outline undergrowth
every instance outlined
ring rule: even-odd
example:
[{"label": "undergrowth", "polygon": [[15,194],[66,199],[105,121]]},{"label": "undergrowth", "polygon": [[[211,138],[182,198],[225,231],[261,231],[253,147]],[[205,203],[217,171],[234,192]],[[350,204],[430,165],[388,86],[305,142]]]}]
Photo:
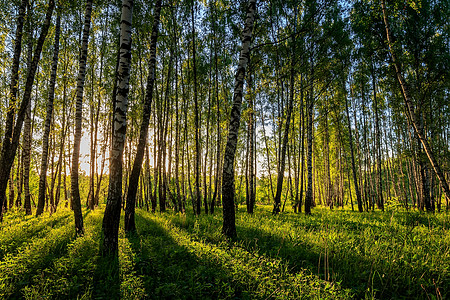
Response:
[{"label": "undergrowth", "polygon": [[290,213],[273,216],[268,207],[258,207],[252,216],[240,210],[236,218],[238,237],[235,241],[227,241],[221,234],[222,219],[220,214],[196,217],[190,214],[152,213],[137,209],[137,232],[126,234],[120,228],[118,256],[112,259],[101,257],[100,250],[103,209],[84,211],[85,234],[79,238],[75,236],[73,213],[65,208],[52,215],[45,214],[40,217],[22,216],[23,212],[8,212],[0,226],[0,299],[347,299],[351,298],[362,299],[445,299],[450,297],[450,280],[449,271],[450,259],[449,214],[443,213],[434,215],[396,210],[382,212],[359,213],[343,210],[330,211],[316,207],[312,216]]}]

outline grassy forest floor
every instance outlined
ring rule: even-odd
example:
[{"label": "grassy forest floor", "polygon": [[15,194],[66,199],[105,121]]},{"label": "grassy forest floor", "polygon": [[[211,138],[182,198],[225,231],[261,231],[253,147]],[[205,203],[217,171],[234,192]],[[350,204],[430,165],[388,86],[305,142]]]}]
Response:
[{"label": "grassy forest floor", "polygon": [[0,299],[148,299],[328,299],[370,298],[383,299],[445,299],[450,297],[450,216],[447,212],[435,215],[416,212],[393,211],[364,213],[316,208],[312,216],[290,213],[272,216],[269,208],[259,206],[251,217],[241,210],[237,214],[238,239],[232,243],[224,241],[221,235],[221,211],[212,216],[181,215],[169,212],[162,214],[137,210],[137,234],[127,235],[120,229],[118,258],[112,262],[99,256],[103,210],[84,211],[85,233],[83,237],[75,238],[72,212],[63,208],[51,216],[45,214],[41,217],[23,216],[23,212],[7,212],[0,228]]}]

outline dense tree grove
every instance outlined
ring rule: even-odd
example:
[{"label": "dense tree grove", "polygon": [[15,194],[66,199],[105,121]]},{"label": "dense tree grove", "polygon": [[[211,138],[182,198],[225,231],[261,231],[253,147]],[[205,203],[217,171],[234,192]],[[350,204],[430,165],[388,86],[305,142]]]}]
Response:
[{"label": "dense tree grove", "polygon": [[314,206],[341,207],[347,205],[360,212],[385,209],[394,206],[437,213],[449,209],[450,142],[450,3],[446,1],[367,0],[349,1],[326,0],[246,1],[211,0],[115,1],[16,0],[2,1],[0,36],[0,125],[1,146],[0,165],[0,202],[2,213],[15,207],[24,207],[27,214],[36,208],[38,216],[44,209],[54,212],[63,204],[75,211],[76,233],[84,234],[81,206],[94,210],[98,205],[107,204],[103,225],[105,253],[117,251],[117,233],[121,210],[125,210],[125,230],[135,231],[135,206],[154,212],[171,209],[182,213],[190,209],[197,215],[214,213],[217,206],[223,206],[224,234],[235,238],[235,205],[246,205],[249,214],[257,204],[272,204],[274,214],[282,213],[288,205],[297,212],[314,213]]}]

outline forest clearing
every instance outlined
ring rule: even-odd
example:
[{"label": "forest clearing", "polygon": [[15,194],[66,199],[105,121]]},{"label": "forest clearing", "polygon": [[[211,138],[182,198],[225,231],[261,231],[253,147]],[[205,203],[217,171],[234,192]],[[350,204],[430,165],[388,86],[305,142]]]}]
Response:
[{"label": "forest clearing", "polygon": [[0,299],[450,299],[450,187],[450,0],[239,0],[115,0],[0,0]]},{"label": "forest clearing", "polygon": [[239,234],[235,242],[226,242],[221,233],[221,213],[196,217],[192,214],[151,213],[139,208],[136,215],[137,233],[126,234],[120,228],[118,258],[113,261],[103,258],[99,252],[103,207],[94,211],[83,210],[86,231],[84,236],[75,238],[72,211],[63,208],[52,216],[45,214],[38,219],[14,212],[6,214],[0,230],[0,298],[6,299],[230,299],[447,299],[450,295],[450,216],[446,213],[434,215],[391,209],[385,212],[357,213],[347,209],[330,210],[317,208],[311,216],[289,212],[273,217],[269,206],[258,206],[253,215],[248,215],[242,207],[238,211],[236,223]]}]

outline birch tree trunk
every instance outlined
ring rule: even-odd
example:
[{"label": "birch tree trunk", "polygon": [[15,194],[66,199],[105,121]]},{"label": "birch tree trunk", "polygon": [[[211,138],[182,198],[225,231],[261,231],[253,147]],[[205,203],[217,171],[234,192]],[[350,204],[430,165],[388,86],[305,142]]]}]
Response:
[{"label": "birch tree trunk", "polygon": [[301,212],[302,210],[304,173],[304,150],[305,124],[304,107],[303,84],[303,74],[300,78],[300,110],[299,133],[299,147],[300,147],[298,156],[299,166],[298,176],[296,184],[296,190],[295,201],[294,212]]},{"label": "birch tree trunk", "polygon": [[254,138],[255,134],[254,114],[254,99],[253,88],[252,75],[249,67],[249,75],[247,81],[248,86],[247,89],[249,94],[248,97],[249,120],[248,123],[248,142],[249,146],[248,153],[249,151],[248,164],[248,175],[249,179],[248,186],[248,201],[247,212],[251,214],[254,212],[255,200],[256,192],[254,188],[255,178],[255,145]]},{"label": "birch tree trunk", "polygon": [[200,216],[201,210],[201,194],[200,185],[201,153],[200,138],[201,126],[201,122],[199,116],[199,109],[197,89],[197,75],[196,52],[196,48],[194,14],[194,9],[195,1],[192,2],[191,12],[192,30],[193,64],[194,90],[194,112],[195,134],[195,197],[195,214]]},{"label": "birch tree trunk", "polygon": [[[53,58],[51,72],[49,88],[48,95],[48,99],[44,129],[43,140],[41,163],[40,172],[39,185],[38,204],[36,212],[36,217],[43,213],[44,206],[45,202],[46,188],[46,182],[48,161],[49,143],[49,138],[53,112],[53,106],[55,91],[56,80],[56,76],[58,64],[59,46],[60,24],[61,19],[60,12],[58,12],[57,16],[55,32],[55,37]],[[52,211],[55,208],[51,207]]]},{"label": "birch tree trunk", "polygon": [[31,146],[31,101],[27,108],[26,114],[24,122],[23,148],[23,173],[24,195],[24,206],[26,215],[32,215],[31,206],[31,199],[29,181],[30,176]]},{"label": "birch tree trunk", "polygon": [[88,44],[91,20],[92,4],[93,0],[87,0],[86,5],[85,15],[82,39],[81,52],[80,58],[79,71],[77,80],[76,101],[75,124],[74,149],[72,159],[71,182],[71,189],[73,209],[75,218],[75,229],[77,234],[80,235],[84,234],[82,211],[81,213],[81,202],[79,188],[79,161],[80,145],[82,133],[82,108],[84,85],[86,73],[86,68]]},{"label": "birch tree trunk", "polygon": [[377,89],[376,82],[375,71],[375,67],[372,62],[371,69],[372,82],[373,96],[373,106],[375,122],[375,149],[376,171],[376,191],[377,189],[376,201],[377,207],[383,211],[384,211],[383,185],[382,183],[381,156],[381,136],[379,116],[378,107]]},{"label": "birch tree trunk", "polygon": [[[95,186],[96,182],[100,182],[102,176],[98,175],[97,158],[98,139],[99,123],[100,112],[102,100],[102,89],[98,87],[98,95],[97,106],[95,110],[93,117],[93,121],[91,125],[93,128],[93,133],[91,129],[91,145],[90,162],[91,166],[90,191],[88,198],[88,205],[89,209],[94,210],[95,207],[98,206],[98,198],[97,196],[100,189],[99,185]],[[105,41],[106,30],[108,25],[109,17],[109,8],[107,8],[105,21],[102,25],[101,43],[100,50],[100,66],[98,82],[99,82],[100,86],[103,84],[103,78],[104,60],[106,44]],[[93,105],[91,112],[94,111]],[[103,173],[103,169],[101,169],[101,173]],[[95,180],[96,174],[97,176],[97,180]],[[92,87],[94,86],[92,83]]]},{"label": "birch tree trunk", "polygon": [[351,158],[352,168],[352,172],[355,190],[357,200],[358,210],[359,212],[363,212],[362,202],[361,198],[361,194],[358,185],[357,173],[354,154],[353,145],[353,140],[350,117],[349,113],[348,100],[346,93],[345,95],[345,105],[347,121],[348,125],[349,135],[349,142]]},{"label": "birch tree trunk", "polygon": [[[215,85],[214,89],[216,104],[216,132],[217,138],[216,145],[217,149],[216,154],[216,166],[215,173],[214,192],[211,200],[210,207],[210,213],[213,214],[216,203],[216,199],[218,195],[220,179],[220,173],[221,149],[221,141],[220,112],[220,101],[219,97],[218,76],[218,53],[217,49],[218,47],[217,38],[215,38],[214,41],[214,77]],[[213,29],[213,35],[216,37],[216,27],[217,15],[216,0],[213,4],[214,9],[214,13],[213,22],[214,22]]]},{"label": "birch tree trunk", "polygon": [[256,10],[256,0],[249,0],[247,9],[245,25],[242,38],[242,46],[238,66],[235,77],[235,84],[233,98],[233,104],[231,111],[229,130],[227,142],[225,149],[223,168],[222,196],[223,210],[223,224],[222,233],[229,238],[236,238],[235,213],[235,203],[234,168],[234,163],[238,137],[238,131],[240,126],[241,108],[243,93],[243,88],[246,69],[249,60],[250,50],[250,46],[254,21]]},{"label": "birch tree trunk", "polygon": [[281,196],[283,185],[284,176],[286,159],[286,153],[288,145],[289,134],[289,130],[291,121],[291,114],[293,110],[294,96],[295,58],[295,39],[293,39],[293,47],[291,55],[290,78],[290,93],[289,97],[287,110],[286,114],[286,118],[284,134],[281,148],[280,159],[280,164],[279,171],[277,179],[277,188],[274,200],[274,205],[273,214],[277,214],[280,212],[281,200]]},{"label": "birch tree trunk", "polygon": [[147,141],[149,121],[150,121],[151,107],[153,96],[153,89],[156,77],[156,51],[159,29],[161,6],[161,0],[158,0],[155,5],[154,16],[154,20],[151,37],[150,51],[149,74],[147,80],[146,95],[144,99],[142,121],[136,155],[131,173],[129,179],[129,186],[126,200],[125,217],[124,223],[126,232],[132,231],[136,231],[135,222],[135,208],[136,196],[143,159]]},{"label": "birch tree trunk", "polygon": [[[11,130],[14,117],[14,110],[11,111],[12,115],[10,120],[8,114],[5,133],[5,137],[3,141],[0,157],[0,166],[3,166],[0,170],[0,207],[2,207],[6,199],[6,191],[7,185],[19,142],[20,136],[27,108],[31,98],[31,94],[35,76],[43,46],[45,40],[49,29],[52,15],[55,4],[54,0],[49,0],[45,18],[42,26],[40,35],[37,42],[32,62],[28,69],[23,98],[18,109],[17,114],[16,122],[13,130]],[[23,26],[23,19],[18,21],[18,29],[22,30]],[[11,88],[17,87],[17,82],[14,82],[14,75],[13,75]],[[15,58],[19,61],[20,56],[19,52]],[[13,70],[12,74],[14,74],[14,70],[15,64],[13,61]],[[16,56],[16,52],[21,50],[15,48],[15,56]],[[20,41],[17,34],[17,36],[16,42]],[[1,212],[0,213],[0,222],[2,217]],[[11,124],[7,123],[11,120]],[[24,13],[22,10],[22,17]],[[21,3],[21,9],[23,8]]]},{"label": "birch tree trunk", "polygon": [[407,116],[410,120],[414,131],[421,143],[424,148],[426,154],[439,180],[444,191],[447,201],[450,199],[450,191],[449,186],[438,162],[435,157],[432,149],[424,135],[422,126],[420,126],[419,122],[416,118],[414,111],[411,97],[409,93],[409,89],[404,78],[402,74],[400,63],[399,63],[395,52],[392,45],[392,38],[387,16],[385,0],[381,0],[381,4],[383,13],[383,18],[385,26],[386,31],[387,41],[393,64],[395,69],[396,77],[400,85],[407,113]]},{"label": "birch tree trunk", "polygon": [[[24,198],[24,206],[26,215],[32,215],[31,203],[30,184],[29,186],[30,178],[31,150],[32,135],[31,116],[31,100],[27,107],[24,122],[23,145],[23,149],[22,153],[23,159],[23,170]],[[31,24],[33,9],[29,3],[27,6],[27,18],[28,42],[27,65],[28,67],[31,66],[33,56],[32,47],[33,32]]]},{"label": "birch tree trunk", "polygon": [[312,65],[311,70],[310,83],[310,96],[309,94],[307,109],[308,109],[307,124],[307,179],[308,177],[307,184],[307,188],[305,198],[305,214],[310,216],[311,212],[311,207],[313,203],[313,163],[312,159],[313,153],[313,121],[314,99],[314,89],[313,85],[314,81],[314,69]]},{"label": "birch tree trunk", "polygon": [[120,47],[120,56],[117,74],[117,93],[114,102],[112,142],[110,160],[110,173],[107,203],[105,210],[102,227],[103,233],[103,255],[109,255],[116,254],[118,249],[118,233],[120,218],[122,195],[122,174],[123,152],[125,143],[126,129],[126,120],[128,101],[131,58],[131,32],[133,0],[122,0]]},{"label": "birch tree trunk", "polygon": [[[21,52],[23,31],[24,20],[25,14],[25,10],[27,6],[28,0],[23,0],[20,5],[18,14],[17,25],[14,43],[14,52],[11,73],[10,93],[9,98],[9,102],[6,119],[5,133],[2,145],[6,142],[12,138],[15,112],[15,107],[16,107],[18,87],[19,73],[19,69]],[[6,194],[0,196],[0,222],[2,219],[3,209],[4,205],[6,208]],[[3,150],[4,152],[5,147],[2,147],[2,151],[1,155],[4,155]],[[6,190],[6,183],[5,184],[5,192]],[[10,180],[8,178],[6,181]]]},{"label": "birch tree trunk", "polygon": [[[180,192],[179,173],[180,158],[179,156],[180,134],[180,126],[179,107],[178,90],[179,86],[178,81],[178,57],[179,56],[175,55],[175,131],[176,129],[175,136],[175,177],[176,193],[176,197],[178,204],[178,210],[184,213],[182,206],[181,194]],[[177,48],[178,46],[178,41],[177,30],[174,25],[174,38]],[[172,13],[174,20],[175,25],[176,14]]]}]

